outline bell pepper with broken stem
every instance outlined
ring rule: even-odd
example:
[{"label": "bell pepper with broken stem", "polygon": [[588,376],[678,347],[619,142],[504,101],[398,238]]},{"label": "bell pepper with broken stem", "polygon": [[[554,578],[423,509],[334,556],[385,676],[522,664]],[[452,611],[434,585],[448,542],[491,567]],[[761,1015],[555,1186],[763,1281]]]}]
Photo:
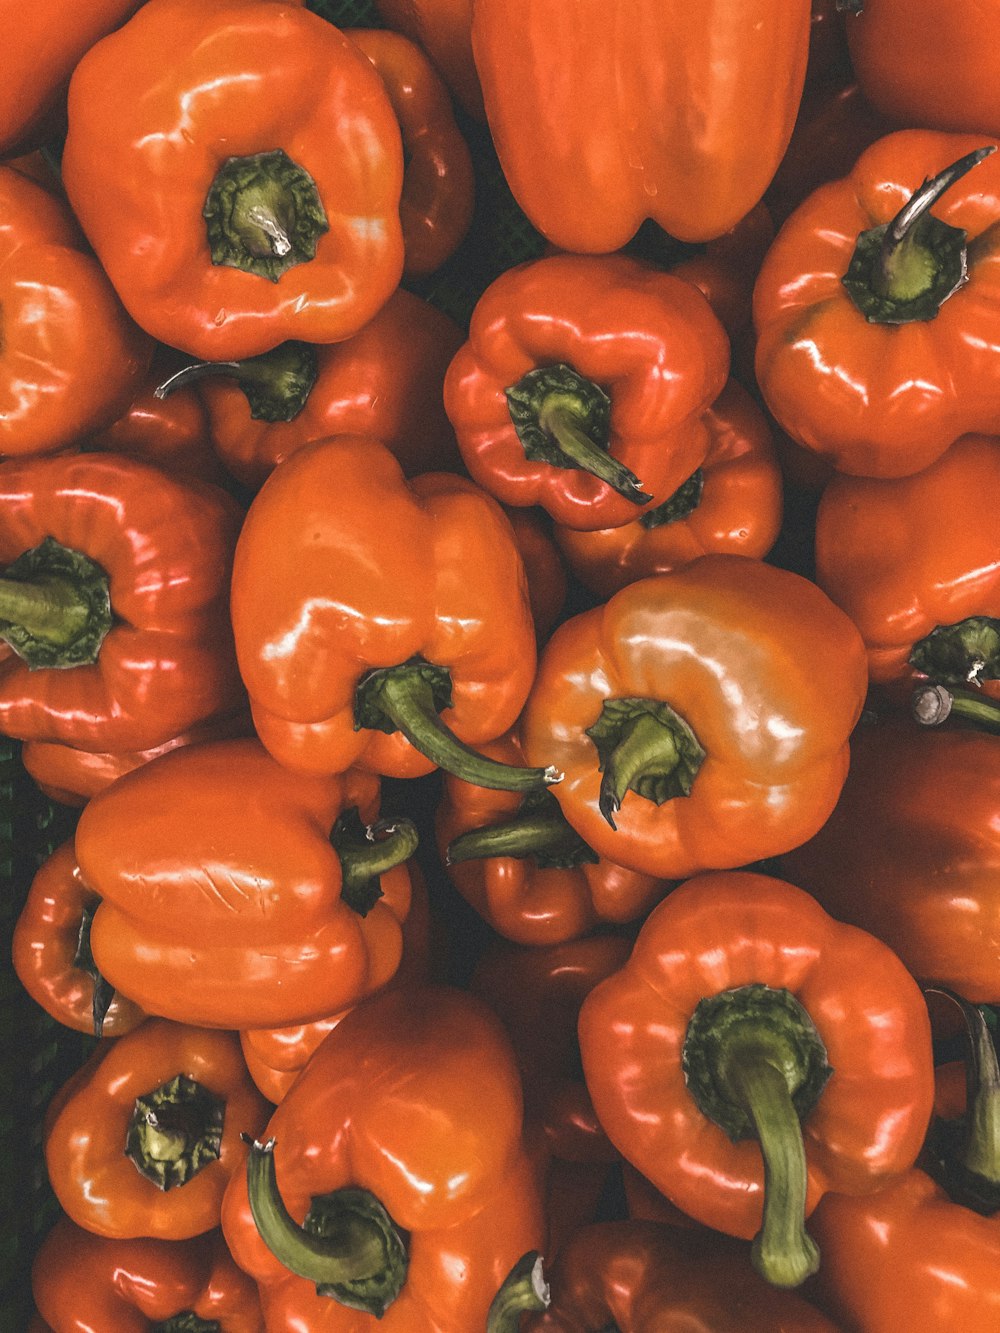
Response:
[{"label": "bell pepper with broken stem", "polygon": [[0,465],[0,622],[0,732],[22,740],[44,740],[98,753],[147,750],[174,738],[197,723],[239,707],[245,698],[238,674],[227,610],[230,570],[242,512],[220,488],[168,476],[162,470],[119,455],[83,454],[9,461]]},{"label": "bell pepper with broken stem", "polygon": [[378,822],[378,781],[355,771],[336,778],[293,774],[276,763],[255,740],[233,740],[177,749],[124,776],[89,802],[80,819],[74,841],[83,879],[101,898],[91,929],[91,950],[104,979],[152,1013],[208,1027],[231,1028],[283,1026],[319,1018],[351,1005],[392,978],[401,960],[401,924],[410,909],[410,882],[404,863],[417,846],[411,821]]},{"label": "bell pepper with broken stem", "polygon": [[686,567],[628,585],[605,604],[563,623],[548,642],[519,729],[528,762],[554,764],[566,777],[553,791],[567,820],[595,852],[622,866],[665,878],[742,865],[793,848],[818,830],[836,803],[848,766],[848,739],[864,704],[867,680],[863,643],[853,623],[813,583],[794,573],[737,555],[705,555]]},{"label": "bell pepper with broken stem", "polygon": [[688,282],[623,256],[599,257],[557,254],[507,270],[481,296],[473,313],[468,341],[455,357],[444,381],[445,406],[471,476],[507,505],[542,505],[557,522],[583,529],[605,528],[629,522],[644,508],[665,500],[703,461],[710,442],[699,417],[724,388],[729,364],[729,340],[705,298]]},{"label": "bell pepper with broken stem", "polygon": [[151,1019],[129,1034],[101,1045],[50,1104],[44,1132],[45,1159],[51,1186],[64,1211],[77,1223],[98,1235],[121,1238],[146,1236],[174,1240],[189,1239],[218,1226],[223,1195],[232,1173],[243,1170],[246,1150],[240,1133],[255,1132],[264,1125],[270,1107],[251,1081],[235,1033],[213,1031]]},{"label": "bell pepper with broken stem", "polygon": [[353,765],[387,777],[423,776],[438,766],[481,785],[532,791],[559,779],[556,771],[503,765],[469,748],[499,736],[515,722],[530,688],[537,657],[524,571],[509,524],[497,503],[473,483],[456,475],[429,472],[407,482],[396,459],[380,442],[362,437],[336,437],[305,446],[274,471],[250,507],[238,543],[232,588],[232,617],[240,669],[251,699],[255,725],[265,746],[283,764],[306,773],[338,773]]},{"label": "bell pepper with broken stem", "polygon": [[907,130],[885,136],[862,153],[847,178],[818,188],[786,222],[760,270],[754,294],[757,380],[768,408],[792,438],[848,474],[878,477],[906,476],[930,465],[963,433],[994,430],[1000,401],[1000,348],[994,327],[1000,288],[997,248],[1000,243],[1000,160],[993,144],[971,136]]},{"label": "bell pepper with broken stem", "polygon": [[271,1118],[262,1140],[252,1145],[245,1175],[233,1179],[223,1206],[223,1228],[237,1262],[258,1280],[268,1328],[330,1333],[367,1328],[376,1318],[386,1333],[465,1333],[483,1327],[491,1300],[516,1259],[545,1240],[539,1184],[522,1139],[522,1094],[515,1058],[501,1024],[482,1001],[456,989],[434,986],[389,991],[358,1006],[329,1034]]},{"label": "bell pepper with broken stem", "polygon": [[226,359],[256,355],[290,339],[326,344],[352,335],[374,315],[398,286],[404,260],[398,209],[403,171],[401,136],[388,94],[372,64],[337,28],[303,8],[255,0],[150,0],[126,25],[93,47],[76,68],[69,94],[69,127],[62,163],[66,192],[85,232],[129,313],[151,335],[196,357]]},{"label": "bell pepper with broken stem", "polygon": [[259,1298],[254,1282],[236,1266],[219,1232],[185,1241],[142,1239],[114,1240],[97,1236],[61,1217],[42,1242],[32,1268],[32,1292],[50,1333],[94,1333],[97,1329],[126,1333],[265,1333]]},{"label": "bell pepper with broken stem", "polygon": [[808,894],[781,881],[745,871],[700,875],[675,890],[646,919],[626,966],[590,991],[580,1011],[579,1034],[585,1077],[599,1119],[612,1142],[657,1188],[692,1217],[720,1231],[754,1241],[753,1266],[774,1285],[794,1288],[815,1271],[821,1259],[804,1223],[824,1193],[869,1194],[911,1168],[922,1146],[933,1104],[933,1061],[928,1010],[918,986],[895,955],[875,937],[830,918]]}]

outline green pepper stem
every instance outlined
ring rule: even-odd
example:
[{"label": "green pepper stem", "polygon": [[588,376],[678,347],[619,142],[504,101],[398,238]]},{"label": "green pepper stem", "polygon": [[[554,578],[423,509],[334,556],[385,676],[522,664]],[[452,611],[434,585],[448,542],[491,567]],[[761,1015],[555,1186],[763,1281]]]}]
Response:
[{"label": "green pepper stem", "polygon": [[611,753],[605,765],[599,792],[599,810],[613,830],[617,828],[614,817],[618,811],[626,793],[641,774],[670,772],[675,768],[680,757],[674,738],[669,729],[651,714],[645,713],[635,718]]},{"label": "green pepper stem", "polygon": [[991,733],[1000,733],[1000,705],[996,700],[977,692],[949,688],[939,684],[920,685],[914,690],[911,700],[912,715],[924,727],[937,727],[952,717],[973,723],[978,729]]},{"label": "green pepper stem", "polygon": [[204,379],[209,379],[221,375],[239,380],[243,372],[245,362],[240,361],[203,361],[184,366],[166,379],[154,389],[154,396],[161,401],[177,391],[191,386]]},{"label": "green pepper stem", "polygon": [[642,484],[633,472],[597,443],[581,428],[578,415],[566,404],[564,394],[555,394],[543,401],[538,417],[539,428],[550,434],[560,450],[573,464],[604,482],[624,498],[638,505],[647,504],[653,497],[642,490]]},{"label": "green pepper stem", "polygon": [[529,1251],[513,1267],[491,1303],[487,1316],[486,1333],[516,1333],[521,1325],[521,1315],[525,1313],[543,1311],[551,1304],[550,1288],[544,1276],[542,1256],[536,1251]]},{"label": "green pepper stem", "polygon": [[358,892],[372,880],[408,860],[418,848],[419,836],[416,826],[411,820],[404,818],[392,821],[380,821],[367,828],[365,846],[354,844],[339,851],[343,877],[343,890],[346,898]]},{"label": "green pepper stem", "polygon": [[319,374],[319,360],[317,350],[312,345],[296,341],[286,341],[268,352],[240,360],[192,363],[173,374],[154,390],[154,395],[162,400],[173,392],[217,375],[232,377],[246,398],[252,419],[273,423],[293,421],[305,407]]},{"label": "green pepper stem", "polygon": [[350,1308],[362,1309],[380,1319],[403,1287],[408,1259],[400,1237],[378,1200],[363,1191],[340,1191],[324,1198],[328,1204],[335,1204],[338,1196],[351,1196],[345,1207],[329,1210],[322,1234],[312,1233],[292,1219],[278,1190],[274,1160],[274,1138],[262,1143],[243,1135],[250,1148],[247,1158],[247,1178],[250,1208],[257,1231],[267,1248],[289,1271],[316,1284],[318,1292]]},{"label": "green pepper stem", "polygon": [[964,1018],[969,1053],[966,1062],[967,1097],[959,1159],[965,1172],[994,1191],[1000,1186],[1000,1063],[995,1042],[981,1008],[948,988],[937,986],[926,986],[923,993],[942,995],[958,1006]]},{"label": "green pepper stem", "polygon": [[578,864],[586,860],[595,861],[597,857],[567,821],[552,797],[545,797],[551,803],[529,812],[520,811],[511,819],[491,825],[470,829],[456,837],[448,846],[444,862],[449,865],[475,859],[510,857],[520,859],[535,857],[542,863],[566,865]]}]

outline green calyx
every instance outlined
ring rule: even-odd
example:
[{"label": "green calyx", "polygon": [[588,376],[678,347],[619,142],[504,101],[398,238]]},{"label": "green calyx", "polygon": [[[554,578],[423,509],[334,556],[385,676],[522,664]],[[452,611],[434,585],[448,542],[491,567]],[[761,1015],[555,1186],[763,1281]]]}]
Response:
[{"label": "green calyx", "polygon": [[144,1177],[163,1191],[182,1186],[220,1156],[225,1110],[224,1100],[185,1074],[178,1075],[136,1099],[126,1136],[125,1153]]},{"label": "green calyx", "polygon": [[536,792],[528,795],[514,816],[504,822],[468,830],[453,840],[447,850],[446,863],[450,865],[473,859],[508,857],[519,859],[532,858],[539,869],[572,868],[586,863],[596,864],[600,858],[567,822],[554,796],[549,792]]},{"label": "green calyx", "polygon": [[556,769],[520,768],[488,758],[460,741],[441,720],[440,712],[452,706],[452,679],[448,670],[418,657],[396,666],[369,670],[358,682],[355,698],[355,729],[368,728],[390,734],[398,730],[421,753],[442,769],[463,780],[488,789],[527,791],[545,787],[562,779]]},{"label": "green calyx", "polygon": [[789,991],[755,983],[707,997],[700,1002],[690,1020],[682,1050],[682,1066],[689,1091],[700,1111],[735,1141],[754,1137],[760,1144],[766,1172],[762,1227],[754,1242],[752,1257],[756,1270],[775,1286],[796,1287],[818,1268],[818,1249],[805,1231],[804,1218],[807,1184],[807,1168],[801,1124],[816,1104],[832,1072],[821,1037],[807,1012]]},{"label": "green calyx", "polygon": [[93,1035],[99,1039],[103,1034],[103,1025],[115,994],[114,988],[108,983],[99,970],[94,959],[91,946],[91,930],[98,903],[89,903],[83,906],[73,965],[91,978],[93,984],[92,1007]]},{"label": "green calyx", "polygon": [[152,1333],[222,1333],[222,1325],[217,1321],[203,1319],[191,1311],[183,1311],[163,1321],[158,1322],[152,1326]]},{"label": "green calyx", "polygon": [[947,685],[977,685],[985,680],[1000,679],[1000,620],[985,616],[974,616],[949,625],[938,626],[915,644],[908,658],[909,665],[935,682]]},{"label": "green calyx", "polygon": [[247,1139],[250,1144],[247,1162],[248,1193],[253,1220],[265,1245],[288,1270],[314,1283],[318,1295],[329,1298],[346,1307],[381,1318],[403,1288],[408,1270],[408,1255],[404,1237],[377,1198],[365,1189],[347,1188],[314,1198],[301,1227],[288,1213],[278,1189],[274,1160],[274,1139],[261,1143]]},{"label": "green calyx", "polygon": [[638,520],[642,527],[650,530],[686,519],[700,504],[704,488],[704,472],[699,468],[666,500],[658,506],[643,513]]},{"label": "green calyx", "polygon": [[314,259],[319,238],[330,229],[314,179],[280,149],[243,157],[230,157],[221,165],[211,185],[203,209],[212,264],[228,266],[276,282],[292,267]]},{"label": "green calyx", "polygon": [[659,806],[671,799],[690,795],[694,781],[705,757],[705,751],[687,722],[665,702],[637,697],[605,699],[599,719],[585,732],[597,748],[599,769],[603,774],[599,797],[599,809],[611,827],[616,828],[614,817],[629,790]]},{"label": "green calyx", "polygon": [[545,1311],[551,1303],[550,1289],[544,1275],[542,1256],[536,1251],[529,1251],[513,1267],[491,1303],[487,1316],[486,1333],[516,1333],[521,1327],[521,1316],[526,1313]]},{"label": "green calyx", "polygon": [[971,152],[922,185],[889,223],[861,232],[843,283],[852,301],[868,322],[894,325],[932,320],[944,302],[968,280],[968,259],[965,230],[950,225],[931,215],[929,210],[947,189],[996,149],[993,145]]},{"label": "green calyx", "polygon": [[530,371],[505,391],[510,417],[527,459],[563,469],[578,469],[589,473],[605,483],[618,494],[638,505],[647,504],[652,497],[643,491],[636,475],[609,452],[611,401],[605,391],[567,365],[561,363]]},{"label": "green calyx", "polygon": [[330,840],[340,859],[342,870],[341,898],[360,916],[365,917],[383,895],[380,882],[380,875],[403,863],[416,852],[419,837],[416,827],[411,820],[379,821],[370,826],[363,823],[356,807],[351,807],[339,817],[330,836]]},{"label": "green calyx", "polygon": [[236,361],[193,363],[176,372],[154,390],[154,396],[162,400],[174,392],[218,375],[233,378],[247,399],[251,418],[271,423],[288,422],[295,419],[303,409],[316,382],[319,371],[317,351],[313,345],[296,341],[288,341],[266,353]]},{"label": "green calyx", "polygon": [[31,669],[67,668],[96,663],[102,644],[113,623],[108,576],[102,568],[85,555],[47,537],[39,545],[23,553],[7,567],[0,582],[0,636]]}]

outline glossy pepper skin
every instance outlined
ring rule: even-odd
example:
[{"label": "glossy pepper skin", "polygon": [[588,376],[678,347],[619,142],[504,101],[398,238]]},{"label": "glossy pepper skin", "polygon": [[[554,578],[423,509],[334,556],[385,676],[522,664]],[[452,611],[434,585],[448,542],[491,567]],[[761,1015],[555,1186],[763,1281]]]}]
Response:
[{"label": "glossy pepper skin", "polygon": [[[731,1019],[718,1007],[708,1014],[693,1052],[695,1027],[705,1007],[754,989],[768,1001],[780,995],[792,998],[820,1041],[820,1058],[832,1072],[792,1114],[805,1143],[800,1217],[808,1217],[824,1193],[870,1194],[910,1168],[920,1151],[932,1109],[934,1088],[929,1019],[921,992],[898,958],[876,938],[833,919],[807,894],[782,881],[744,871],[697,876],[676,889],[647,917],[626,966],[590,991],[580,1012],[579,1035],[585,1077],[601,1124],[620,1151],[673,1202],[697,1220],[731,1235],[750,1239],[761,1225],[766,1137],[756,1142],[757,1115],[748,1072],[777,1031],[773,1018]],[[792,1058],[779,1042],[772,1051],[770,1073],[781,1067],[788,1108],[807,1086],[803,1048]],[[747,1108],[750,1124],[741,1131],[722,1114],[737,1103]],[[705,1068],[722,1101],[708,1102],[700,1078]]]},{"label": "glossy pepper skin", "polygon": [[[410,886],[405,867],[388,868],[380,877],[381,899],[345,890],[347,847],[339,853],[329,839],[340,816],[355,806],[367,826],[377,815],[378,783],[357,772],[333,778],[296,775],[278,766],[254,739],[179,748],[126,775],[90,801],[78,822],[75,843],[83,878],[102,898],[90,935],[95,961],[106,979],[153,1013],[214,1028],[284,1026],[337,1012],[388,981],[400,962],[402,921],[409,910]],[[141,822],[142,840],[128,835]]]},{"label": "glossy pepper skin", "polygon": [[89,1035],[99,1026],[101,1036],[119,1037],[135,1029],[147,1015],[124,995],[104,989],[89,954],[89,924],[99,899],[82,880],[71,839],[48,856],[35,875],[13,932],[11,953],[14,970],[23,987],[44,1010],[64,1026]]},{"label": "glossy pepper skin", "polygon": [[99,1329],[125,1333],[147,1333],[205,1327],[224,1333],[264,1333],[264,1324],[255,1284],[232,1260],[221,1234],[174,1242],[151,1239],[109,1240],[83,1230],[64,1217],[57,1222],[43,1242],[32,1269],[32,1290],[50,1333],[94,1333]]},{"label": "glossy pepper skin", "polygon": [[0,164],[0,302],[3,308],[3,339],[0,348],[0,456],[26,456],[52,453],[75,444],[80,437],[113,421],[127,405],[148,368],[154,351],[152,341],[132,322],[98,262],[93,258],[66,203],[19,171]]},{"label": "glossy pepper skin", "polygon": [[[236,1035],[151,1019],[115,1042],[103,1043],[51,1102],[45,1129],[45,1157],[50,1183],[64,1211],[79,1225],[98,1235],[116,1238],[151,1237],[164,1240],[185,1240],[218,1227],[223,1195],[230,1177],[243,1169],[247,1150],[240,1133],[256,1134],[266,1121],[269,1107],[250,1079]],[[180,1075],[183,1080],[175,1090],[169,1086]]]},{"label": "glossy pepper skin", "polygon": [[705,554],[715,552],[762,558],[771,550],[781,527],[783,507],[782,480],[769,423],[748,392],[732,378],[717,400],[702,416],[710,437],[709,449],[698,469],[661,505],[618,527],[594,531],[580,531],[557,524],[554,536],[573,573],[590,591],[605,598],[637,579],[671,571]]},{"label": "glossy pepper skin", "polygon": [[[407,476],[429,470],[456,470],[460,460],[454,435],[442,405],[442,386],[448,365],[463,340],[461,329],[446,314],[401,287],[360,331],[338,343],[316,347],[294,344],[232,367],[209,364],[199,371],[198,394],[208,415],[208,427],[217,452],[233,477],[257,491],[275,467],[304,443],[335,434],[372,434],[384,441],[399,460]],[[279,376],[276,394],[268,391],[269,366],[276,369],[285,351],[293,351],[306,380],[292,379],[292,388],[307,387],[300,406],[298,393],[288,395]],[[168,404],[184,393],[181,380],[165,400]],[[265,391],[262,403],[255,395]]]},{"label": "glossy pepper skin", "polygon": [[816,578],[821,587],[856,623],[865,641],[871,682],[898,689],[927,678],[949,685],[975,686],[987,695],[1000,695],[1000,558],[992,498],[1000,484],[1000,453],[996,436],[964,435],[934,463],[913,476],[888,479],[834,477],[823,491],[816,519]]},{"label": "glossy pepper skin", "polygon": [[[702,460],[709,445],[699,416],[724,389],[730,356],[724,330],[702,295],[681,279],[620,255],[603,257],[557,254],[508,269],[482,294],[473,312],[468,342],[455,356],[444,383],[445,406],[470,475],[507,505],[541,505],[557,522],[580,528],[603,528],[631,521],[643,505],[665,500]],[[596,463],[572,464],[570,427],[630,475],[603,480]]]},{"label": "glossy pepper skin", "polygon": [[852,742],[852,765],[840,799],[828,822],[814,837],[781,860],[782,873],[812,894],[831,913],[880,937],[894,950],[919,980],[944,985],[977,1004],[1000,1001],[996,959],[1000,930],[998,815],[1000,808],[1000,762],[995,737],[968,730],[923,730],[908,719],[886,719],[878,724],[859,728]]},{"label": "glossy pepper skin", "polygon": [[702,1333],[833,1333],[837,1327],[798,1295],[771,1287],[751,1269],[746,1247],[727,1238],[641,1221],[615,1221],[590,1224],[575,1231],[547,1273],[553,1301],[545,1313],[528,1316],[523,1326],[527,1333],[598,1333],[612,1326],[624,1333],[669,1333],[673,1329],[689,1328]]},{"label": "glossy pepper skin", "polygon": [[528,0],[484,0],[473,9],[473,48],[490,126],[503,170],[518,203],[538,230],[559,247],[581,253],[609,252],[622,247],[649,216],[679,240],[701,241],[722,235],[761,198],[787,144],[804,83],[811,11],[807,0],[781,5],[708,3],[693,12],[683,4],[651,2],[609,7],[594,0],[571,6],[540,6]]},{"label": "glossy pepper skin", "polygon": [[0,157],[26,151],[43,140],[49,127],[58,124],[59,112],[73,68],[89,47],[129,17],[141,0],[95,0],[81,7],[68,0],[47,0],[18,11],[11,11],[5,26],[5,58],[3,87],[0,91]]},{"label": "glossy pepper skin", "polygon": [[481,88],[472,50],[472,0],[375,0],[375,8],[387,27],[403,33],[417,43],[427,52],[458,102],[467,114],[478,120],[485,119]]},{"label": "glossy pepper skin", "polygon": [[406,162],[399,208],[405,252],[404,277],[410,280],[428,276],[440,268],[460,245],[473,219],[474,177],[470,151],[455,121],[448,90],[419,46],[402,35],[382,29],[349,29],[345,34],[376,65],[399,121]]},{"label": "glossy pepper skin", "polygon": [[[401,1289],[377,1325],[389,1333],[463,1333],[482,1326],[493,1295],[519,1256],[543,1242],[544,1226],[538,1185],[522,1143],[522,1095],[515,1058],[500,1022],[483,1002],[457,989],[434,987],[389,991],[354,1008],[328,1036],[268,1123],[277,1187],[294,1222],[300,1225],[313,1199],[350,1187],[371,1192],[407,1236],[408,1266]],[[373,1325],[372,1315],[347,1308],[331,1295],[317,1295],[315,1281],[290,1273],[259,1236],[250,1211],[246,1179],[235,1177],[224,1204],[224,1230],[237,1261],[259,1281],[268,1329],[276,1333],[308,1328],[311,1333],[359,1333]]]},{"label": "glossy pepper skin", "polygon": [[[887,477],[909,475],[931,464],[963,433],[993,430],[1000,393],[1000,351],[993,318],[1000,289],[995,223],[1000,215],[1000,160],[993,153],[952,184],[933,204],[931,217],[966,232],[967,281],[946,297],[933,296],[921,315],[915,309],[925,277],[960,273],[957,262],[945,271],[935,256],[935,241],[917,243],[911,259],[924,276],[917,282],[910,273],[891,280],[888,303],[894,319],[905,315],[909,323],[870,322],[844,284],[861,234],[891,222],[921,186],[967,155],[990,146],[988,137],[908,130],[886,135],[867,148],[845,179],[817,188],[786,222],[763,264],[755,286],[754,315],[758,336],[756,363],[758,384],[770,411],[794,439],[851,475]],[[901,296],[912,289],[914,303],[907,307]],[[866,301],[874,289],[865,280]]]},{"label": "glossy pepper skin", "polygon": [[[232,558],[241,517],[239,506],[221,489],[168,475],[161,470],[124,456],[98,453],[7,461],[0,466],[0,565],[6,566],[4,584],[29,579],[29,571],[12,563],[50,541],[90,563],[94,592],[77,592],[74,571],[66,576],[67,595],[88,609],[81,631],[49,625],[16,652],[5,643],[0,650],[0,732],[20,739],[51,741],[98,753],[142,750],[160,745],[205,719],[235,709],[244,701],[226,611]],[[69,640],[55,648],[56,667],[48,648],[50,632]],[[31,669],[21,652],[31,653],[41,664]],[[8,622],[19,619],[7,608]],[[2,632],[11,641],[10,624]]]},{"label": "glossy pepper skin", "polygon": [[510,528],[499,506],[469,480],[445,473],[426,473],[407,482],[395,457],[376,440],[341,436],[306,445],[274,472],[249,508],[238,545],[232,590],[232,617],[240,669],[251,698],[255,725],[265,746],[282,763],[303,772],[336,773],[351,766],[393,777],[420,776],[435,767],[403,734],[355,724],[356,694],[367,668],[403,666],[415,659],[450,673],[453,700],[443,719],[463,742],[476,746],[502,733],[517,719],[535,672],[535,637],[523,569]]},{"label": "glossy pepper skin", "polygon": [[350,336],[373,316],[398,285],[404,257],[398,210],[403,167],[400,134],[388,95],[370,62],[337,28],[302,8],[257,0],[154,0],[79,62],[71,84],[62,177],[75,212],[128,311],[153,336],[198,358],[230,359],[259,354],[290,338],[323,343]]},{"label": "glossy pepper skin", "polygon": [[[669,889],[672,882],[620,866],[605,857],[598,857],[567,825],[551,792],[538,799],[481,787],[446,774],[443,796],[435,817],[438,848],[453,884],[490,926],[504,938],[525,946],[553,946],[579,938],[602,925],[626,923],[642,917]],[[484,746],[485,752],[508,763],[523,764],[523,748],[514,732]],[[503,830],[511,832],[498,843],[490,843]],[[520,826],[524,837],[513,836]]]},{"label": "glossy pepper skin", "polygon": [[547,644],[519,727],[527,761],[554,763],[566,776],[553,790],[568,821],[595,851],[624,866],[665,878],[742,865],[800,844],[820,827],[835,804],[847,770],[849,735],[861,712],[868,682],[863,645],[854,624],[811,582],[795,574],[740,556],[706,555],[683,568],[629,585],[603,605],[563,623]]}]

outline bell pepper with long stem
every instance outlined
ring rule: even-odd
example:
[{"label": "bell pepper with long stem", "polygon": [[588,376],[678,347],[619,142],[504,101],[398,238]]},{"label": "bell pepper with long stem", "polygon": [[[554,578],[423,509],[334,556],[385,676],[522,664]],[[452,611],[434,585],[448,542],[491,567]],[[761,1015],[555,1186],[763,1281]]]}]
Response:
[{"label": "bell pepper with long stem", "polygon": [[65,202],[17,170],[0,164],[0,306],[4,313],[0,346],[0,456],[16,457],[53,453],[76,444],[85,434],[108,425],[127,407],[153,357],[153,342],[133,323],[83,237]]},{"label": "bell pepper with long stem", "polygon": [[250,507],[239,540],[232,584],[232,620],[241,672],[251,699],[254,721],[263,743],[280,762],[305,773],[339,773],[352,765],[393,778],[420,776],[440,767],[481,785],[533,790],[558,780],[556,770],[515,768],[487,758],[472,748],[500,735],[516,721],[533,679],[536,657],[534,628],[521,560],[508,522],[496,502],[474,484],[453,474],[425,473],[407,482],[390,450],[371,438],[343,436],[308,444],[275,470]]},{"label": "bell pepper with long stem", "polygon": [[709,554],[680,569],[626,586],[603,605],[567,620],[548,641],[519,728],[527,761],[554,764],[566,777],[553,791],[568,822],[595,852],[622,866],[667,879],[743,865],[794,848],[821,828],[836,802],[848,768],[848,740],[865,701],[867,674],[862,639],[851,621],[811,582],[801,576],[745,557]]},{"label": "bell pepper with long stem", "polygon": [[481,296],[473,313],[468,341],[456,355],[445,378],[444,399],[465,463],[474,479],[507,505],[542,505],[556,521],[578,528],[604,528],[624,523],[670,495],[704,459],[710,441],[699,417],[724,388],[730,360],[726,334],[702,294],[679,278],[620,255],[604,257],[556,254],[506,270]]},{"label": "bell pepper with long stem", "polygon": [[397,287],[403,267],[403,243],[398,210],[403,173],[401,134],[388,95],[373,65],[337,28],[303,8],[260,0],[149,0],[128,23],[93,47],[75,69],[69,92],[69,127],[62,160],[63,180],[73,209],[125,306],[139,325],[160,340],[198,358],[231,359],[260,354],[290,339],[327,344],[352,335],[373,316]]},{"label": "bell pepper with long stem", "polygon": [[757,381],[768,408],[793,439],[830,461],[841,472],[876,477],[906,476],[931,464],[963,433],[993,430],[1000,401],[1000,356],[993,330],[993,313],[1000,298],[1000,269],[995,261],[1000,213],[1000,162],[994,144],[977,137],[908,130],[883,136],[860,156],[847,178],[818,188],[785,223],[761,268],[754,294]]},{"label": "bell pepper with long stem", "polygon": [[251,1147],[246,1175],[234,1179],[224,1202],[223,1227],[237,1262],[258,1280],[268,1328],[328,1333],[366,1328],[374,1316],[386,1333],[463,1333],[483,1327],[490,1301],[519,1255],[542,1244],[544,1225],[538,1182],[522,1138],[522,1094],[515,1058],[499,1020],[481,1000],[454,989],[437,986],[389,991],[358,1006],[330,1033],[269,1121],[265,1138]]},{"label": "bell pepper with long stem", "polygon": [[828,916],[809,895],[779,880],[745,871],[700,875],[673,891],[645,921],[626,966],[590,991],[580,1011],[579,1033],[584,1072],[597,1115],[613,1144],[667,1196],[697,1220],[731,1235],[754,1240],[753,1265],[770,1283],[787,1288],[800,1285],[821,1262],[805,1221],[825,1192],[853,1195],[875,1192],[912,1167],[922,1146],[934,1102],[930,1023],[923,995],[898,958],[876,938]]},{"label": "bell pepper with long stem", "polygon": [[0,640],[0,732],[19,739],[52,741],[97,753],[144,750],[158,746],[208,718],[237,709],[246,700],[237,670],[227,610],[230,571],[241,515],[238,505],[221,489],[169,475],[159,469],[124,456],[96,453],[7,461],[0,469]]},{"label": "bell pepper with long stem", "polygon": [[234,1264],[220,1232],[184,1241],[145,1239],[114,1240],[96,1236],[62,1216],[46,1236],[32,1266],[32,1291],[49,1333],[96,1333],[97,1329],[119,1333],[264,1333],[264,1324],[255,1283]]},{"label": "bell pepper with long stem", "polygon": [[79,1225],[96,1234],[116,1238],[152,1237],[165,1240],[185,1240],[218,1227],[223,1195],[233,1172],[243,1171],[247,1148],[240,1134],[257,1132],[266,1121],[270,1107],[251,1081],[236,1035],[151,1019],[118,1040],[101,1044],[50,1108],[43,1137],[50,1184],[64,1211]]},{"label": "bell pepper with long stem", "polygon": [[126,775],[90,801],[77,826],[75,846],[83,878],[101,898],[91,929],[91,948],[101,975],[152,1013],[203,1026],[234,1029],[291,1025],[337,1012],[385,984],[398,969],[402,947],[401,926],[410,908],[410,880],[404,864],[416,848],[416,832],[410,820],[378,821],[378,780],[355,771],[340,777],[302,776],[281,768],[254,739],[179,748]]}]

